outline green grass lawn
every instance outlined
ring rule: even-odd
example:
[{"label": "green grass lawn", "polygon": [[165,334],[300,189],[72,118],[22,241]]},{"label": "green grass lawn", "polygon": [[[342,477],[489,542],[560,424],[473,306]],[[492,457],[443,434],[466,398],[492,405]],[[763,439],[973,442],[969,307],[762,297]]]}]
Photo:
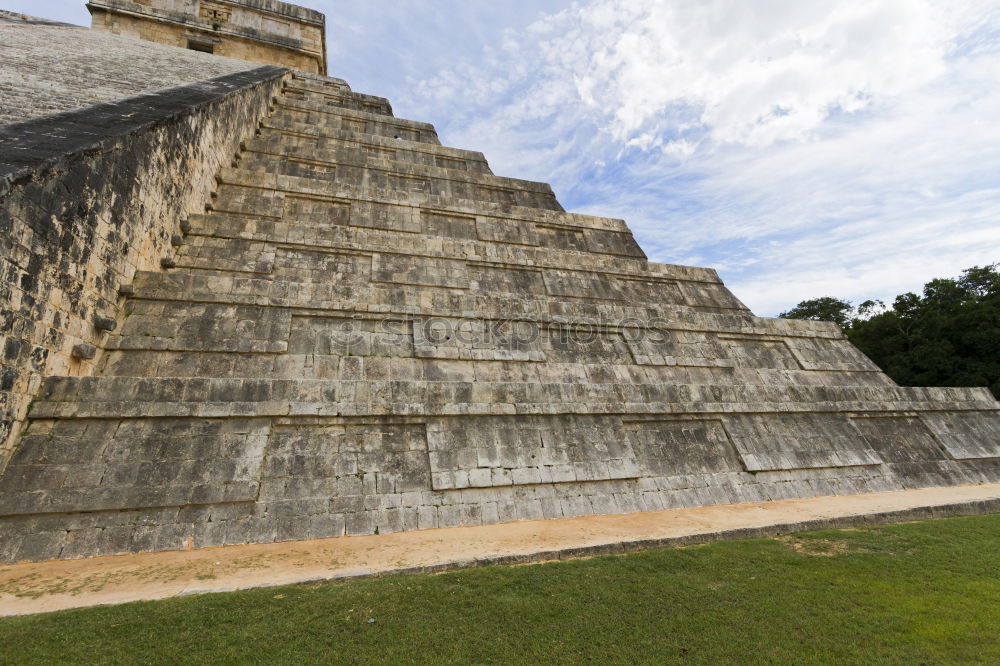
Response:
[{"label": "green grass lawn", "polygon": [[404,576],[330,584],[310,584],[0,619],[0,663],[261,663],[307,664],[328,662],[449,663],[890,663],[895,664],[1000,663],[1000,515],[949,519],[861,529],[803,533],[775,540],[758,539],[518,567],[494,567],[423,576]]}]

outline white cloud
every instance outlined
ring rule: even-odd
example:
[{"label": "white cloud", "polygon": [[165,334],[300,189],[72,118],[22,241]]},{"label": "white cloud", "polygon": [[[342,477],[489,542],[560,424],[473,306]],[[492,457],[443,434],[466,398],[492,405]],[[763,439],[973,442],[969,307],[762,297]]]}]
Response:
[{"label": "white cloud", "polygon": [[952,275],[968,266],[1000,260],[1000,110],[1000,13],[996,2],[947,3],[918,0],[872,0],[825,2],[719,0],[695,3],[658,0],[602,0],[556,12],[519,31],[507,32],[503,55],[468,62],[420,82],[410,102],[425,116],[437,119],[447,142],[484,150],[499,173],[551,181],[564,203],[577,210],[626,218],[653,259],[664,261],[697,261],[718,266],[739,297],[761,313],[772,314],[805,298],[827,294],[858,300],[917,289],[929,278]]},{"label": "white cloud", "polygon": [[[652,260],[715,266],[742,300],[762,314],[773,314],[806,298],[827,294],[857,300],[919,289],[924,281],[1000,259],[1000,23],[999,0],[599,0],[570,4],[570,0],[510,0],[501,4],[458,0],[401,0],[393,5],[305,0],[328,16],[331,74],[346,77],[357,91],[389,96],[398,115],[434,122],[445,144],[484,151],[498,174],[549,181],[568,209],[626,218]],[[27,0],[8,0],[7,8],[86,23],[86,12],[77,0],[52,0],[43,11]]]}]

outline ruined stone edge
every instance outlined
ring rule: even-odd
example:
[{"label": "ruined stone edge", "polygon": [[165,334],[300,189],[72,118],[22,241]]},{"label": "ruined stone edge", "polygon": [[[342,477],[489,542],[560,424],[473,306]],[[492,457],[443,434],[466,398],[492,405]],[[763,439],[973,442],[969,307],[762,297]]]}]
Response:
[{"label": "ruined stone edge", "polygon": [[169,88],[16,123],[0,126],[0,197],[5,196],[14,186],[67,157],[97,149],[107,140],[121,137],[146,127],[169,121],[192,112],[205,105],[239,91],[283,76],[289,72],[287,68],[268,65],[193,83]]}]

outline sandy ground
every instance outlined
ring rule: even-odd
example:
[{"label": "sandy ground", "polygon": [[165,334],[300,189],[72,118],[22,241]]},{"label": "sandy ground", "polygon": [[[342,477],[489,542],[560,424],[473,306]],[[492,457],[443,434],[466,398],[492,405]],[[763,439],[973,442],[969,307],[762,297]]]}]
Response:
[{"label": "sandy ground", "polygon": [[[539,521],[512,522],[497,525],[428,530],[380,535],[150,553],[0,566],[0,615],[28,614],[78,607],[165,598],[171,596],[408,571],[436,570],[503,561],[535,561],[602,552],[619,552],[664,540],[662,545],[691,543],[690,536],[700,541],[754,534],[751,530],[776,526],[780,533],[811,527],[800,523],[822,519],[843,519],[857,523],[872,520],[871,515],[941,506],[935,515],[964,512],[945,509],[951,505],[1000,499],[1000,484],[977,485],[715,506],[620,515],[606,515]],[[907,519],[904,513],[894,519]],[[750,533],[731,532],[750,529]]]}]

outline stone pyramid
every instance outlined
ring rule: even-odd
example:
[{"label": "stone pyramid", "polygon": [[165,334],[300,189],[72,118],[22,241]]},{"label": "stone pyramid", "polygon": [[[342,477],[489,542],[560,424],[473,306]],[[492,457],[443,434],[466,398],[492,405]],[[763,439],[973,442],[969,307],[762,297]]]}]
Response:
[{"label": "stone pyramid", "polygon": [[990,481],[1000,481],[1000,407],[986,389],[898,387],[828,323],[756,318],[709,269],[649,263],[623,221],[566,213],[547,184],[494,176],[481,153],[441,146],[432,125],[395,118],[386,99],[354,93],[343,80],[297,73],[288,76],[269,116],[218,180],[204,213],[188,217],[166,270],[137,273],[119,326],[108,340],[95,376],[47,378],[30,414],[30,421],[0,481],[0,552],[5,562],[327,537]]}]

